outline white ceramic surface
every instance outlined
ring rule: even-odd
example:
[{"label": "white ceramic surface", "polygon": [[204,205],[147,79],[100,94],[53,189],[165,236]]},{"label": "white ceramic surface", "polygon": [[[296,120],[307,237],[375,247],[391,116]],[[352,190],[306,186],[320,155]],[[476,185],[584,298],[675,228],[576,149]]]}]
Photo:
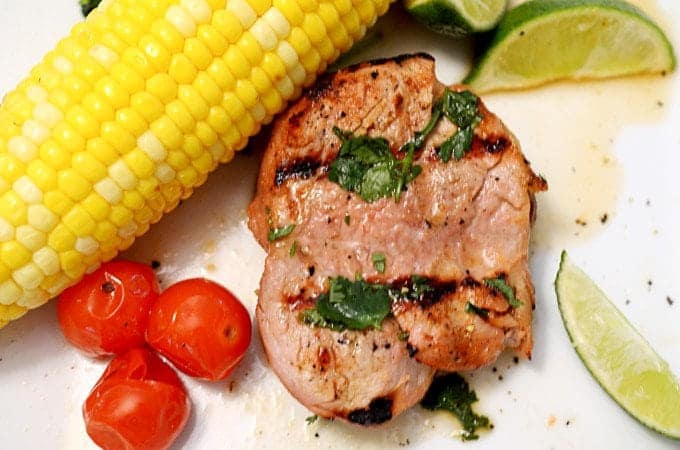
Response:
[{"label": "white ceramic surface", "polygon": [[[552,191],[539,196],[538,220],[532,248],[532,270],[536,287],[535,348],[533,360],[514,363],[511,354],[503,355],[493,367],[465,375],[481,399],[475,409],[488,415],[496,427],[476,442],[462,443],[455,437],[457,423],[442,414],[430,414],[416,407],[387,425],[367,430],[322,420],[308,426],[304,419],[310,414],[289,396],[266,365],[257,337],[241,367],[226,382],[211,384],[185,379],[195,406],[188,428],[174,448],[199,449],[230,449],[413,448],[524,449],[678,449],[680,443],[660,437],[636,423],[601,390],[572,350],[560,319],[552,284],[561,248],[569,249],[573,259],[587,270],[679,375],[680,371],[680,211],[680,126],[680,74],[668,76],[594,83],[561,84],[525,92],[485,96],[486,103],[514,130],[535,170],[547,177]],[[66,344],[58,330],[53,302],[0,331],[0,449],[94,449],[85,432],[79,408],[106,363],[88,360]],[[125,255],[141,261],[160,260],[159,275],[164,285],[189,276],[204,276],[218,280],[237,293],[252,312],[264,256],[245,226],[245,208],[251,197],[260,154],[256,145],[233,162],[217,170],[203,187],[135,244]],[[0,93],[8,92],[80,17],[76,0],[0,0]],[[460,80],[468,68],[470,53],[467,44],[438,37],[413,24],[397,6],[377,26],[383,38],[360,57],[386,56],[409,51],[430,51],[437,59],[439,78],[448,84]],[[663,23],[680,50],[680,2],[664,0],[639,3]],[[588,223],[584,226],[575,224],[576,218]]]}]

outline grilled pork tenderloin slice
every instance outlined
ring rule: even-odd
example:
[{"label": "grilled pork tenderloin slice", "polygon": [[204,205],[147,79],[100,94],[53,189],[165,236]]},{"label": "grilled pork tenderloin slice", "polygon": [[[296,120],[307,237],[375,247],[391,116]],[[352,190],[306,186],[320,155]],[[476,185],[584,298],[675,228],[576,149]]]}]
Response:
[{"label": "grilled pork tenderloin slice", "polygon": [[[369,202],[329,179],[328,170],[341,148],[341,139],[333,132],[334,127],[355,134],[386,138],[392,152],[402,157],[399,149],[429,122],[435,104],[445,89],[435,78],[433,58],[422,54],[365,63],[339,72],[320,82],[276,120],[261,166],[255,197],[248,210],[250,227],[259,243],[268,250],[256,312],[260,333],[269,362],[287,389],[309,409],[323,417],[336,417],[367,425],[387,420],[419,401],[426,391],[436,369],[456,371],[476,368],[492,363],[506,346],[529,358],[532,346],[531,318],[534,296],[527,261],[533,193],[547,188],[544,180],[533,174],[512,133],[478,101],[479,122],[474,129],[471,149],[459,160],[442,161],[437,151],[448,138],[460,130],[448,120],[440,119],[414,158],[422,170],[396,198],[388,197]],[[392,312],[377,329],[335,331],[305,324],[301,320],[302,312],[314,307],[317,298],[329,289],[329,278],[342,276],[353,280],[357,275],[371,282],[400,286],[408,291],[413,274],[423,278],[430,288],[419,298],[405,296],[392,302]],[[375,265],[371,255],[384,254],[384,271]],[[502,288],[509,287],[516,298],[511,305]]]}]

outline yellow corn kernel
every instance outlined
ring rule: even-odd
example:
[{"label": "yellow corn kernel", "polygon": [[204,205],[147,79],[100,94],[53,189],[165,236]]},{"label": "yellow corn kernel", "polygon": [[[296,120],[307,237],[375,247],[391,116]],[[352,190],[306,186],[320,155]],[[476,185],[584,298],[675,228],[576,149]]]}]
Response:
[{"label": "yellow corn kernel", "polygon": [[196,180],[198,179],[198,175],[194,167],[190,166],[185,169],[178,172],[177,174],[177,178],[183,186],[190,188],[196,185]]},{"label": "yellow corn kernel", "polygon": [[69,212],[62,217],[62,223],[66,225],[77,237],[85,236],[91,234],[94,230],[96,225],[93,219],[81,205],[75,205]]},{"label": "yellow corn kernel", "polygon": [[[120,164],[122,166],[129,167],[133,174],[135,187],[139,179],[149,177],[153,175],[155,166],[152,160],[140,149],[136,148],[124,156],[121,162],[125,161],[126,164]],[[129,188],[127,188],[121,185],[125,190]]]},{"label": "yellow corn kernel", "polygon": [[236,45],[247,59],[252,66],[258,65],[262,58],[263,54],[263,50],[259,43],[249,31],[245,31],[239,40]]},{"label": "yellow corn kernel", "polygon": [[281,59],[277,54],[269,52],[264,55],[260,68],[266,72],[272,82],[276,82],[286,76],[286,68]]},{"label": "yellow corn kernel", "polygon": [[198,73],[196,67],[185,54],[177,54],[173,56],[168,73],[178,84],[190,84],[195,78]]},{"label": "yellow corn kernel", "polygon": [[324,23],[318,14],[307,14],[304,19],[301,27],[307,35],[312,43],[315,45],[321,42],[325,38],[327,38],[327,34],[326,27]]},{"label": "yellow corn kernel", "polygon": [[89,140],[86,145],[86,151],[93,156],[99,161],[105,165],[111,164],[119,158],[119,154],[114,147],[101,137]]},{"label": "yellow corn kernel", "polygon": [[210,108],[208,116],[206,120],[208,124],[216,133],[221,134],[227,131],[231,124],[231,120],[229,116],[223,108],[219,106],[214,106]]},{"label": "yellow corn kernel", "polygon": [[169,75],[165,73],[158,73],[148,80],[147,79],[146,88],[149,93],[153,95],[161,101],[166,104],[177,97],[178,87],[177,82]]},{"label": "yellow corn kernel", "polygon": [[122,56],[121,61],[129,66],[133,70],[141,76],[146,79],[156,73],[155,69],[149,59],[143,51],[136,47],[128,47],[124,52]]},{"label": "yellow corn kernel", "polygon": [[0,196],[0,217],[4,218],[9,223],[14,226],[19,226],[27,222],[27,206],[16,193],[12,191],[7,191]]},{"label": "yellow corn kernel", "polygon": [[79,201],[85,198],[91,190],[92,186],[90,182],[73,169],[66,169],[59,172],[57,176],[57,181],[58,189],[74,201]]},{"label": "yellow corn kernel", "polygon": [[250,72],[251,68],[250,64],[240,49],[236,46],[230,46],[227,51],[224,57],[226,63],[228,67],[236,78],[244,78],[248,76]]},{"label": "yellow corn kernel", "polygon": [[194,135],[187,135],[184,139],[182,150],[189,158],[193,159],[199,157],[203,150],[202,145],[199,139]]},{"label": "yellow corn kernel", "polygon": [[196,135],[205,147],[208,147],[214,144],[217,139],[217,136],[213,129],[205,122],[202,121],[197,123],[195,133]]},{"label": "yellow corn kernel", "polygon": [[82,106],[76,105],[67,113],[66,120],[73,128],[76,133],[86,139],[92,138],[98,135],[99,131],[99,122],[84,108]]},{"label": "yellow corn kernel", "polygon": [[11,241],[7,242],[3,242],[0,247],[0,259],[5,265],[11,269],[15,269],[20,267],[31,260],[32,254],[29,250],[17,241]]},{"label": "yellow corn kernel", "polygon": [[232,121],[238,120],[245,113],[245,109],[242,102],[237,95],[233,92],[226,92],[223,97],[222,103],[221,104],[225,110],[229,115],[232,119]]},{"label": "yellow corn kernel", "polygon": [[90,92],[83,98],[83,108],[89,112],[95,120],[101,122],[113,119],[115,114],[115,112],[106,98],[101,94],[94,92]]},{"label": "yellow corn kernel", "polygon": [[14,155],[7,153],[0,153],[0,177],[8,182],[12,182],[22,176],[25,170],[25,165],[20,161]]},{"label": "yellow corn kernel", "polygon": [[201,40],[201,42],[208,47],[214,57],[220,57],[226,50],[228,43],[224,36],[220,33],[211,25],[203,24],[197,29],[197,38]]},{"label": "yellow corn kernel", "polygon": [[[94,220],[98,222],[104,219],[109,215],[110,205],[100,194],[93,190],[81,203],[83,208]],[[29,224],[30,222],[30,206],[29,208]]]},{"label": "yellow corn kernel", "polygon": [[119,229],[127,225],[132,221],[133,215],[129,209],[121,205],[114,205],[111,209],[109,216],[109,220]]},{"label": "yellow corn kernel", "polygon": [[222,91],[230,90],[235,86],[236,80],[224,59],[218,58],[220,59],[214,59],[213,61],[206,71],[217,84]]},{"label": "yellow corn kernel", "polygon": [[252,82],[248,80],[237,80],[235,91],[237,96],[241,101],[243,105],[246,109],[253,107],[258,100],[258,93],[254,86]]},{"label": "yellow corn kernel", "polygon": [[183,134],[174,121],[167,116],[165,116],[160,118],[151,124],[150,129],[162,144],[167,148],[174,149],[180,147],[183,139]]},{"label": "yellow corn kernel", "polygon": [[44,195],[43,204],[51,211],[55,214],[60,217],[67,213],[74,204],[74,202],[64,193],[59,190],[54,190],[45,193]]},{"label": "yellow corn kernel", "polygon": [[150,200],[157,193],[157,189],[159,184],[158,181],[152,178],[149,178],[140,180],[138,185],[137,190],[147,201],[150,207],[152,207]]},{"label": "yellow corn kernel", "polygon": [[179,87],[177,98],[182,101],[189,110],[195,120],[203,120],[207,115],[209,110],[209,106],[203,98],[193,86],[183,85]]},{"label": "yellow corn kernel", "polygon": [[184,42],[184,38],[178,30],[169,22],[164,18],[153,23],[150,30],[153,35],[158,38],[161,43],[167,48],[169,52],[176,54],[180,53],[183,47]]},{"label": "yellow corn kernel", "polygon": [[145,200],[138,191],[126,191],[123,196],[122,205],[134,211],[141,209],[145,206]]},{"label": "yellow corn kernel", "polygon": [[145,85],[145,79],[129,66],[127,64],[119,62],[113,66],[110,73],[113,79],[117,81],[123,89],[124,89],[128,92],[137,92],[143,90]]},{"label": "yellow corn kernel", "polygon": [[151,35],[144,35],[139,43],[139,46],[159,73],[166,72],[170,64],[171,54],[163,45],[159,40]]},{"label": "yellow corn kernel", "polygon": [[199,74],[193,84],[194,87],[201,96],[211,106],[219,104],[222,98],[222,91],[217,84],[207,73],[204,72]]},{"label": "yellow corn kernel", "polygon": [[[77,238],[74,246],[75,250],[83,255],[90,256],[96,254],[97,250],[99,250],[99,243],[95,239],[90,236],[83,236]],[[86,259],[84,259],[83,262],[86,267],[90,267],[90,262]]]},{"label": "yellow corn kernel", "polygon": [[94,88],[95,92],[99,93],[114,109],[126,106],[129,102],[129,95],[117,81],[110,77],[105,77],[96,82]]},{"label": "yellow corn kernel", "polygon": [[199,71],[205,70],[213,59],[213,57],[208,47],[198,38],[190,38],[185,41],[183,54],[186,55]]},{"label": "yellow corn kernel", "polygon": [[108,143],[112,145],[119,154],[123,154],[133,147],[136,139],[124,128],[119,123],[112,121],[102,123],[101,127],[100,136]]},{"label": "yellow corn kernel", "polygon": [[117,231],[116,227],[108,221],[105,220],[98,222],[97,227],[93,235],[96,240],[103,244],[103,249],[114,248],[114,250],[118,243],[117,234],[116,236]]},{"label": "yellow corn kernel", "polygon": [[79,279],[84,273],[86,268],[82,261],[82,255],[77,250],[71,250],[60,253],[59,257],[62,270],[64,274],[73,280]]},{"label": "yellow corn kernel", "polygon": [[107,172],[106,166],[99,161],[94,155],[86,151],[85,151],[74,154],[72,160],[72,168],[80,175],[90,182],[95,182],[106,176]]},{"label": "yellow corn kernel", "polygon": [[185,169],[190,163],[190,161],[186,154],[182,151],[175,150],[168,152],[167,162],[175,171]]},{"label": "yellow corn kernel", "polygon": [[291,31],[288,41],[293,48],[295,53],[298,55],[304,55],[308,53],[312,48],[312,44],[308,36],[303,29],[299,27],[294,27]]},{"label": "yellow corn kernel", "polygon": [[129,107],[116,111],[116,121],[124,128],[133,135],[139,135],[148,129],[148,124],[140,114],[135,111],[135,109]]},{"label": "yellow corn kernel", "polygon": [[231,12],[224,10],[218,10],[213,14],[212,21],[213,27],[221,33],[227,41],[229,43],[235,43],[243,31],[243,27],[237,17]]},{"label": "yellow corn kernel", "polygon": [[283,106],[283,100],[280,93],[275,89],[269,89],[265,94],[261,95],[262,104],[266,110],[268,114],[273,115],[280,110]]},{"label": "yellow corn kernel", "polygon": [[159,99],[147,92],[137,92],[131,96],[130,103],[130,107],[134,109],[137,112],[149,123],[161,116],[164,110],[164,105]]}]

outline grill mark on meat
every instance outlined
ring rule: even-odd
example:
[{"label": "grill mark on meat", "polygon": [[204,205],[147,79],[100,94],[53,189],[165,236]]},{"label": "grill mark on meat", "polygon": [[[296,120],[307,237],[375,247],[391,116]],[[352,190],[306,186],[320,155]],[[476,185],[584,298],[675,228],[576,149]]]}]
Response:
[{"label": "grill mark on meat", "polygon": [[392,418],[392,399],[385,397],[380,397],[372,400],[367,408],[352,410],[347,417],[350,422],[362,425],[374,425],[384,423]]},{"label": "grill mark on meat", "polygon": [[274,182],[275,186],[279,186],[289,179],[305,179],[309,178],[321,167],[321,163],[318,160],[306,159],[300,161],[296,161],[290,164],[284,166],[280,166],[276,169]]},{"label": "grill mark on meat", "polygon": [[510,144],[508,140],[503,137],[497,137],[495,138],[487,138],[483,140],[483,145],[486,151],[492,154],[501,152],[505,150]]}]

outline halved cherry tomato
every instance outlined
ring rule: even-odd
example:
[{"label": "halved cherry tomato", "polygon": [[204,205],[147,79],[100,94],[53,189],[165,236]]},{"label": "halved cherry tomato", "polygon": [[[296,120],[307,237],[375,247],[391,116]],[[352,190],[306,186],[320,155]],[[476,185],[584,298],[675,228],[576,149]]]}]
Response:
[{"label": "halved cherry tomato", "polygon": [[218,380],[227,377],[243,357],[251,339],[251,322],[248,312],[232,293],[216,283],[203,279],[188,279],[172,285],[161,294],[151,310],[146,337],[149,344],[167,358],[181,370],[189,375],[210,380]]},{"label": "halved cherry tomato", "polygon": [[189,417],[191,405],[185,389],[174,370],[153,353],[145,348],[135,348],[113,359],[89,395],[84,405],[83,410],[87,433],[97,445],[106,450],[154,450],[167,449],[182,431]]},{"label": "halved cherry tomato", "polygon": [[105,263],[96,271],[87,275],[77,284],[67,289],[60,295],[57,309],[59,322],[64,336],[74,345],[92,356],[102,356],[121,353],[135,347],[144,345],[144,338],[150,306],[156,301],[160,290],[153,269],[143,264],[123,260]]}]

